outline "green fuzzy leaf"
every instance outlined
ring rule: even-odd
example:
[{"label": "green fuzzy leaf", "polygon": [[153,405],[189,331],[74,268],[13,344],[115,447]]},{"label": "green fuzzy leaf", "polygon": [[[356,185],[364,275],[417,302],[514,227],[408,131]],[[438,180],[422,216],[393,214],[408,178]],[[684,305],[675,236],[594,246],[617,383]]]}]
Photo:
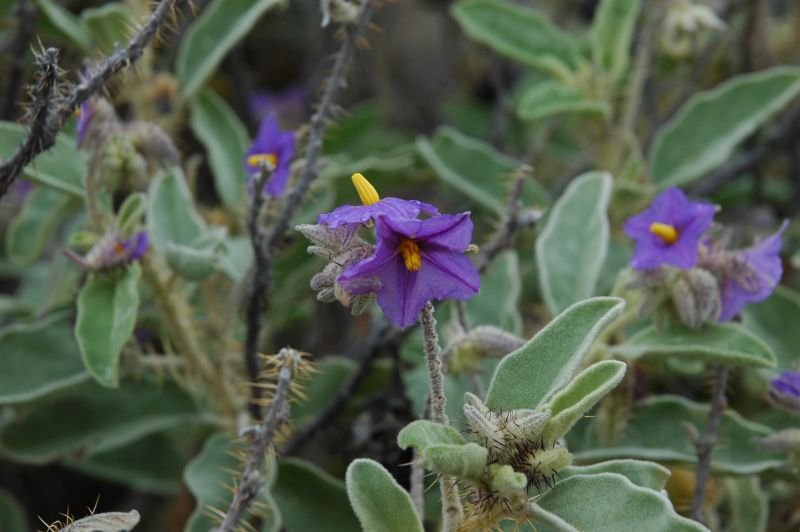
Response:
[{"label": "green fuzzy leaf", "polygon": [[147,227],[155,248],[165,254],[168,242],[185,245],[192,245],[206,230],[205,224],[194,208],[193,198],[180,168],[176,167],[159,174],[151,184],[148,196],[149,200],[147,215]]},{"label": "green fuzzy leaf", "polygon": [[565,434],[603,397],[619,384],[626,372],[626,365],[621,362],[609,360],[595,363],[582,371],[564,388],[555,394],[543,408],[551,410],[552,415],[545,425],[543,433],[544,440],[548,442],[555,441]]},{"label": "green fuzzy leaf", "polygon": [[[184,482],[196,500],[197,504],[185,527],[184,532],[207,532],[217,527],[220,523],[211,516],[210,509],[226,512],[233,496],[230,487],[239,482],[244,463],[235,454],[248,451],[240,442],[233,442],[225,434],[217,433],[208,438],[199,454],[188,463],[184,471]],[[277,532],[282,526],[282,516],[270,493],[274,482],[276,465],[273,460],[268,460],[267,471],[262,473],[266,479],[266,486],[259,492],[256,502],[262,506],[267,516],[262,523],[261,532]],[[242,522],[251,522],[254,518],[252,512],[244,511]]]},{"label": "green fuzzy leaf", "polygon": [[[79,198],[83,199],[83,178],[86,172],[86,163],[88,156],[84,151],[76,151],[75,140],[62,133],[58,135],[54,146],[35,158],[35,164],[28,165],[24,170],[24,176],[30,179],[34,182]],[[0,122],[0,159],[7,159],[13,154],[26,137],[27,129],[21,125],[9,122]]]},{"label": "green fuzzy leaf", "polygon": [[145,194],[137,192],[129,195],[120,207],[117,216],[117,226],[120,232],[127,237],[132,235],[139,223],[147,208],[147,198]]},{"label": "green fuzzy leaf", "polygon": [[423,532],[422,524],[414,509],[410,495],[405,491],[382,465],[370,459],[356,459],[349,465],[346,475],[347,496],[365,532]]},{"label": "green fuzzy leaf", "polygon": [[191,246],[181,245],[169,242],[166,247],[166,259],[171,269],[183,277],[190,280],[197,281],[203,280],[212,274],[216,269],[218,261],[218,255],[216,251],[212,249],[204,248],[199,249]]},{"label": "green fuzzy leaf", "polygon": [[611,111],[610,106],[605,102],[589,99],[577,89],[553,80],[545,80],[528,88],[520,95],[516,109],[520,118],[533,121],[553,116],[567,114],[589,114],[598,115],[603,118],[609,118]]},{"label": "green fuzzy leaf", "polygon": [[34,0],[34,2],[47,20],[63,35],[86,52],[92,51],[92,40],[91,35],[82,20],[63,7],[53,0]]},{"label": "green fuzzy leaf", "polygon": [[466,302],[466,313],[471,325],[494,325],[514,334],[520,334],[522,330],[522,317],[520,313],[519,306],[522,290],[521,275],[517,251],[509,250],[497,256],[492,262],[485,273],[481,275],[481,289],[479,294]]},{"label": "green fuzzy leaf", "polygon": [[[508,157],[482,141],[468,137],[449,127],[443,125],[430,140],[420,137],[416,141],[418,152],[442,180],[482,206],[492,210],[499,215],[505,214],[507,207],[506,197],[509,192],[514,173],[519,169],[522,163]],[[549,203],[547,192],[532,179],[527,179],[522,198],[525,205],[540,205]]]},{"label": "green fuzzy leaf", "polygon": [[628,529],[645,530],[649,532],[676,532],[703,531],[708,530],[700,524],[677,514],[666,497],[653,490],[637,486],[625,477],[615,473],[601,473],[592,475],[578,475],[560,482],[552,489],[537,500],[537,504],[580,530],[596,532],[617,532]]},{"label": "green fuzzy leaf", "polygon": [[191,98],[207,81],[230,50],[243,38],[247,35],[266,11],[281,4],[283,0],[214,0],[206,8],[186,33],[181,43],[176,62],[176,71],[182,85],[182,94],[185,99]]},{"label": "green fuzzy leaf", "polygon": [[495,371],[485,403],[492,410],[506,410],[522,408],[534,408],[567,383],[601,331],[622,312],[625,302],[618,298],[592,298],[572,306],[558,316],[521,348],[503,358]]},{"label": "green fuzzy leaf", "polygon": [[102,52],[106,54],[113,53],[117,47],[125,46],[131,35],[135,23],[132,19],[130,9],[122,2],[113,2],[94,8],[84,9],[81,13],[81,20],[83,25],[89,33],[93,41]]},{"label": "green fuzzy leaf", "polygon": [[630,459],[617,459],[586,466],[572,466],[559,472],[559,476],[564,479],[579,475],[591,475],[601,473],[614,473],[621,474],[638,486],[659,491],[665,488],[666,483],[671,474],[668,468],[654,462]]},{"label": "green fuzzy leaf", "polygon": [[11,404],[31,401],[60,389],[69,387],[85,381],[89,378],[81,359],[80,353],[74,338],[69,318],[63,315],[57,315],[34,323],[12,325],[4,329],[0,335],[0,360],[3,370],[0,374],[0,404]]},{"label": "green fuzzy leaf", "polygon": [[603,172],[589,172],[573,180],[563,194],[554,204],[547,218],[544,228],[536,242],[536,256],[540,285],[545,302],[554,316],[576,302],[589,297],[593,294],[607,252],[609,233],[609,225],[606,213],[613,184],[610,174]]},{"label": "green fuzzy leaf", "polygon": [[476,479],[480,477],[486,465],[488,454],[487,449],[475,443],[469,443],[460,445],[446,444],[430,445],[425,448],[421,455],[423,461],[427,468],[434,470],[438,473],[461,478]]},{"label": "green fuzzy leaf", "polygon": [[21,504],[16,500],[12,494],[0,488],[0,530],[7,532],[27,532],[31,530],[26,517],[25,511]]},{"label": "green fuzzy leaf", "polygon": [[244,155],[248,148],[248,134],[245,127],[227,103],[210,89],[203,89],[190,101],[191,117],[190,123],[192,130],[208,152],[208,159],[216,189],[225,206],[231,209],[239,208],[244,196],[246,174],[243,164]]},{"label": "green fuzzy leaf", "polygon": [[400,448],[405,449],[413,447],[419,450],[423,450],[433,445],[464,445],[466,441],[458,430],[450,426],[426,420],[416,420],[409,424],[400,431],[397,437],[397,443]]},{"label": "green fuzzy leaf", "polygon": [[28,195],[20,212],[8,229],[6,244],[6,252],[13,263],[20,266],[28,266],[35,262],[42,254],[47,245],[69,215],[75,211],[79,204],[75,198],[58,191],[41,187],[35,187]]},{"label": "green fuzzy leaf", "polygon": [[[585,420],[578,423],[567,436],[568,445],[577,460],[596,461],[618,458],[629,458],[667,462],[696,463],[696,451],[684,428],[684,422],[693,425],[699,433],[703,433],[707,422],[708,405],[696,403],[677,396],[657,396],[646,399],[636,406],[635,415],[616,444],[608,447],[599,441],[592,421]],[[754,474],[783,464],[784,456],[779,453],[765,451],[758,448],[754,441],[771,433],[771,428],[743,419],[737,412],[727,410],[722,419],[718,439],[712,455],[712,471],[737,474]]]},{"label": "green fuzzy leaf", "polygon": [[274,497],[281,512],[286,529],[292,532],[318,529],[324,522],[324,530],[332,532],[351,532],[359,529],[359,523],[349,503],[344,482],[336,478],[309,462],[303,460],[290,458],[279,461],[277,479],[272,491]]},{"label": "green fuzzy leaf", "polygon": [[764,71],[737,76],[711,90],[695,94],[668,123],[663,126],[656,135],[649,158],[651,176],[654,182],[661,187],[676,186],[688,183],[710,171],[728,159],[737,145],[749,136],[800,92],[800,69],[791,67],[776,67]]},{"label": "green fuzzy leaf", "polygon": [[800,294],[786,287],[779,285],[771,296],[763,302],[749,305],[745,307],[742,313],[744,328],[750,331],[763,340],[769,345],[776,356],[776,371],[791,370],[800,358],[800,353],[797,348],[800,343],[800,327],[795,327],[790,324],[800,323]]},{"label": "green fuzzy leaf", "polygon": [[529,66],[549,72],[559,73],[565,70],[575,70],[580,58],[574,38],[562,31],[534,9],[517,5],[503,0],[461,0],[452,9],[452,13],[467,35],[505,56]]},{"label": "green fuzzy leaf", "polygon": [[528,480],[524,473],[517,472],[509,465],[498,466],[497,464],[490,465],[491,477],[491,486],[492,490],[496,490],[502,493],[512,493],[516,491],[526,490]]},{"label": "green fuzzy leaf", "polygon": [[614,354],[628,360],[634,360],[652,358],[678,358],[709,363],[719,363],[731,365],[768,368],[774,367],[776,362],[775,355],[767,344],[741,326],[734,324],[707,325],[698,330],[693,330],[681,324],[672,324],[662,330],[658,330],[652,325],[638,332],[623,344],[613,349]]},{"label": "green fuzzy leaf", "polygon": [[189,458],[183,450],[177,447],[176,443],[163,433],[156,433],[118,448],[84,457],[65,460],[63,464],[70,468],[95,477],[128,486],[138,491],[165,496],[176,495],[181,491],[183,467]]},{"label": "green fuzzy leaf", "polygon": [[87,282],[81,290],[77,303],[78,313],[75,329],[75,333],[85,366],[91,375],[102,385],[117,388],[119,381],[119,360],[122,349],[132,335],[136,322],[139,304],[138,283],[141,273],[138,263],[133,263],[123,270],[116,272],[91,274]]},{"label": "green fuzzy leaf", "polygon": [[71,388],[68,394],[55,394],[31,404],[22,415],[2,427],[0,434],[0,452],[20,462],[42,464],[73,454],[87,454],[114,449],[148,435],[189,422],[200,424],[206,422],[197,408],[192,398],[174,384],[168,381],[157,385],[145,382],[126,383],[114,390],[92,383]]},{"label": "green fuzzy leaf", "polygon": [[602,0],[596,11],[593,21],[591,31],[592,49],[594,64],[609,74],[615,79],[619,79],[627,71],[631,50],[631,45],[636,22],[641,6],[640,0]]},{"label": "green fuzzy leaf", "polygon": [[726,532],[766,532],[769,518],[769,500],[760,483],[759,476],[750,476],[748,477],[729,477],[724,480],[724,489],[726,497],[726,503],[730,512],[730,525],[726,528]]}]

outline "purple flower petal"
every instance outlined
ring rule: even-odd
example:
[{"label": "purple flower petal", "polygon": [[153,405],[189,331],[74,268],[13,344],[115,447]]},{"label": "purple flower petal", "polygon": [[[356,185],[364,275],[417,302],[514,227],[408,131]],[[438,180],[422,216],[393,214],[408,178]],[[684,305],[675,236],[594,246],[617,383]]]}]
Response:
[{"label": "purple flower petal", "polygon": [[406,200],[390,197],[380,199],[377,203],[369,205],[344,205],[329,213],[319,214],[317,223],[326,225],[332,229],[344,225],[350,225],[365,224],[383,215],[393,218],[406,219],[415,219],[422,211],[435,216],[439,213],[438,209],[433,205],[416,200]]},{"label": "purple flower petal", "polygon": [[[641,213],[628,219],[624,226],[625,233],[637,243],[631,262],[631,267],[640,270],[650,269],[666,264],[685,269],[692,267],[697,259],[699,244],[704,232],[710,227],[716,209],[714,205],[706,202],[690,202],[679,188],[671,187],[656,197],[650,207]],[[653,223],[663,224],[674,228],[677,233],[677,241],[670,243],[651,231]]]},{"label": "purple flower petal", "polygon": [[722,307],[720,321],[727,321],[739,314],[745,305],[762,301],[771,295],[781,278],[783,271],[780,255],[782,244],[782,235],[789,223],[785,221],[776,232],[761,242],[749,248],[736,252],[730,270],[723,275],[721,291]]},{"label": "purple flower petal", "polygon": [[266,193],[274,197],[280,196],[286,188],[291,172],[291,165],[295,148],[295,136],[293,131],[284,132],[279,129],[277,119],[271,114],[262,121],[256,139],[246,153],[244,160],[244,167],[251,176],[258,174],[261,170],[260,165],[250,163],[249,158],[254,155],[269,156],[274,157],[276,164],[272,174],[265,187]]},{"label": "purple flower petal", "polygon": [[140,259],[146,253],[149,248],[149,238],[146,231],[140,231],[132,237],[126,240],[123,244],[125,251],[125,256],[128,261],[132,261]]}]

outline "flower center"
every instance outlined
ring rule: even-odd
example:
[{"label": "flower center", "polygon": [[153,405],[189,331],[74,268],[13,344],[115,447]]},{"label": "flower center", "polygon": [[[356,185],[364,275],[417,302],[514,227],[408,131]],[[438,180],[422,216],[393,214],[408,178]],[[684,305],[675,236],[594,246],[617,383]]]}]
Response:
[{"label": "flower center", "polygon": [[679,234],[677,230],[674,226],[661,223],[655,222],[650,225],[649,230],[651,233],[658,237],[667,244],[674,244],[678,239]]},{"label": "flower center", "polygon": [[422,263],[421,252],[417,243],[412,240],[405,239],[401,241],[398,247],[398,251],[402,256],[407,270],[414,272],[420,270]]},{"label": "flower center", "polygon": [[263,154],[255,154],[248,156],[247,160],[247,164],[251,166],[261,167],[263,165],[270,169],[276,168],[278,160],[277,155],[272,153],[265,153]]},{"label": "flower center", "polygon": [[351,178],[354,186],[363,205],[371,205],[377,203],[380,199],[378,192],[370,182],[360,173],[354,173]]}]

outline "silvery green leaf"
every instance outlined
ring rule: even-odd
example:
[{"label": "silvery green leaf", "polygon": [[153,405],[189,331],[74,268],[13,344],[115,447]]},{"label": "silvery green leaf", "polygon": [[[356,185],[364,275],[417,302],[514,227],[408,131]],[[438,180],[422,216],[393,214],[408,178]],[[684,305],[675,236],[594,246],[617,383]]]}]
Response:
[{"label": "silvery green leaf", "polygon": [[365,532],[423,532],[422,523],[416,513],[410,496],[406,490],[402,488],[386,469],[378,463],[369,459],[356,459],[349,466],[346,473],[346,482],[348,498]]}]

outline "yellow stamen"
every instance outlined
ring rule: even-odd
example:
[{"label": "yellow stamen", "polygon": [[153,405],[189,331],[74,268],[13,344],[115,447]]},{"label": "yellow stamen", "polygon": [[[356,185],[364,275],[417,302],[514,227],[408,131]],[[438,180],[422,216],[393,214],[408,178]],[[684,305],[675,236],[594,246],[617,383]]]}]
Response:
[{"label": "yellow stamen", "polygon": [[659,237],[667,244],[674,244],[678,239],[678,232],[675,227],[670,225],[656,222],[651,224],[649,229],[651,233]]},{"label": "yellow stamen", "polygon": [[402,240],[398,246],[398,250],[402,256],[407,270],[414,272],[420,270],[422,264],[420,248],[414,240]]},{"label": "yellow stamen", "polygon": [[270,153],[268,154],[254,154],[247,157],[247,164],[251,166],[255,166],[259,167],[263,164],[266,164],[267,168],[272,169],[276,168],[278,160],[275,154]]},{"label": "yellow stamen", "polygon": [[360,173],[354,173],[351,178],[360,199],[364,205],[371,205],[377,203],[380,199],[377,191],[371,183]]}]

